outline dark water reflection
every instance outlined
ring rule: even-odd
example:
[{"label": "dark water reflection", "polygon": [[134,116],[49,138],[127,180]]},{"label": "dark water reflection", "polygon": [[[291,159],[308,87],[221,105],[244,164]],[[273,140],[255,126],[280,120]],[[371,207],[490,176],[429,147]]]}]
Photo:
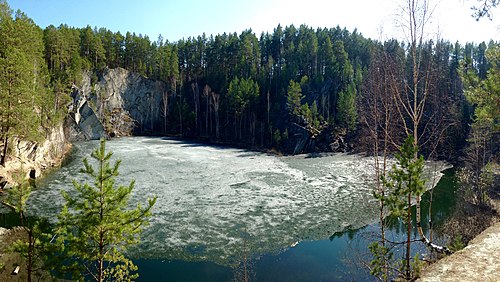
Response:
[{"label": "dark water reflection", "polygon": [[[378,224],[373,224],[362,228],[334,234],[328,238],[321,240],[300,242],[297,246],[288,249],[278,254],[268,254],[249,260],[247,264],[251,279],[257,281],[370,281],[374,280],[365,266],[371,259],[368,249],[368,245],[377,238]],[[134,261],[139,267],[139,281],[232,281],[234,277],[242,272],[241,268],[224,267],[210,262],[194,262],[138,259]],[[439,227],[452,213],[455,203],[455,183],[454,170],[446,170],[444,175],[434,190],[433,195],[432,217],[434,226]],[[395,241],[402,241],[406,233],[406,228],[398,219],[391,219],[387,236]],[[428,211],[430,194],[426,193],[422,201],[422,224],[427,233],[428,227]],[[413,252],[425,253],[425,246],[421,243],[413,243]],[[434,233],[435,241],[442,241],[438,234]],[[418,236],[415,228],[413,235]]]}]

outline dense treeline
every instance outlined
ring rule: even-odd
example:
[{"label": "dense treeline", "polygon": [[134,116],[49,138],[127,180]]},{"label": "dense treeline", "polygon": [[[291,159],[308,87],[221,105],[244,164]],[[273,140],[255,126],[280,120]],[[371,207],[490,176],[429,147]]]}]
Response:
[{"label": "dense treeline", "polygon": [[[74,28],[62,25],[58,27],[50,26],[44,30],[45,54],[55,91],[58,95],[80,81],[81,70],[92,70],[97,74],[104,68],[122,67],[150,78],[164,81],[169,85],[168,132],[186,135],[211,137],[236,142],[248,142],[265,146],[271,145],[273,129],[278,128],[279,134],[291,125],[289,120],[316,122],[320,119],[328,124],[354,128],[355,96],[369,62],[371,41],[364,38],[356,31],[352,33],[340,28],[314,30],[304,25],[297,29],[293,26],[276,28],[273,34],[262,34],[259,40],[251,30],[244,31],[239,36],[235,33],[184,39],[175,43],[165,42],[161,36],[154,42],[145,36],[128,33],[124,36],[106,29]],[[302,97],[299,102],[301,109],[294,118],[288,117],[287,98],[287,89],[293,81],[302,81],[301,88]]]},{"label": "dense treeline", "polygon": [[[68,92],[73,83],[79,84],[81,70],[92,70],[97,74],[104,68],[122,67],[150,78],[165,81],[169,86],[167,105],[168,124],[156,131],[262,146],[277,146],[287,151],[298,142],[296,137],[313,139],[320,135],[348,134],[354,136],[360,133],[363,103],[360,98],[363,87],[379,62],[380,53],[397,55],[397,70],[404,73],[409,62],[408,47],[394,39],[383,43],[364,38],[358,31],[351,32],[340,28],[314,30],[304,25],[297,29],[293,26],[277,27],[272,34],[266,33],[257,38],[251,30],[246,30],[239,35],[235,33],[184,39],[171,44],[160,36],[155,42],[145,36],[128,33],[124,36],[105,29],[87,28],[77,29],[62,25],[58,27],[50,26],[44,30],[45,54],[56,98]],[[496,43],[466,44],[427,41],[422,46],[424,59],[421,68],[432,68],[433,82],[431,91],[435,93],[426,110],[426,119],[435,118],[433,134],[430,138],[439,139],[440,147],[424,148],[427,152],[436,151],[446,155],[463,147],[473,108],[465,100],[459,67],[474,69],[480,77],[485,78],[489,65],[485,52]]]},{"label": "dense treeline", "polygon": [[[329,146],[340,137],[363,137],[365,110],[373,78],[381,64],[389,63],[380,58],[389,55],[402,82],[410,73],[408,68],[410,64],[409,47],[395,40],[380,42],[365,38],[355,30],[350,32],[340,27],[316,30],[305,25],[278,27],[271,33],[262,33],[259,38],[250,30],[237,33],[192,37],[174,42],[169,42],[160,37],[155,42],[144,36],[128,32],[124,35],[102,28],[75,28],[65,25],[49,26],[42,31],[24,15],[18,13],[12,20],[11,13],[6,7],[1,21],[28,22],[36,34],[23,34],[24,43],[2,41],[2,44],[21,45],[26,47],[26,54],[31,53],[46,60],[38,65],[45,80],[36,80],[41,87],[30,96],[45,95],[51,99],[40,99],[49,105],[36,106],[55,115],[66,110],[72,86],[81,83],[82,71],[92,71],[95,80],[104,68],[122,67],[152,79],[164,81],[170,88],[165,98],[165,125],[152,133],[167,133],[265,147],[275,146],[284,151],[347,149]],[[456,152],[463,147],[473,108],[466,102],[459,68],[473,69],[480,78],[485,78],[490,64],[484,53],[495,42],[462,45],[441,40],[437,42],[429,41],[419,46],[423,57],[421,69],[432,68],[433,82],[431,91],[435,94],[426,108],[425,119],[432,120],[433,128],[426,128],[429,139],[439,139],[439,146],[423,147],[427,154],[437,151],[449,156],[449,152]],[[2,141],[6,142],[7,133],[12,126],[2,125]],[[7,114],[8,105],[2,105],[2,114]],[[28,27],[19,26],[20,32],[26,32]],[[2,85],[2,96],[7,95]],[[1,99],[4,104],[9,99]]]},{"label": "dense treeline", "polygon": [[[473,73],[480,79],[484,79],[491,64],[485,55],[488,48],[495,48],[498,44],[492,41],[488,45],[484,42],[477,45],[468,42],[464,47],[458,43],[453,44],[449,42],[441,40],[435,43],[430,40],[419,46],[418,55],[419,61],[417,70],[419,75],[425,77],[417,82],[417,90],[422,96],[422,114],[419,120],[420,127],[418,133],[421,152],[428,156],[447,158],[458,157],[465,144],[470,124],[474,114],[474,107],[466,98],[464,94],[463,76],[464,70]],[[360,123],[361,139],[369,136],[371,123],[376,119],[381,117],[374,116],[382,109],[387,110],[387,122],[391,125],[387,128],[378,127],[377,132],[381,139],[386,132],[391,136],[390,143],[394,145],[391,150],[396,150],[395,146],[401,145],[408,134],[408,125],[413,123],[409,117],[400,118],[403,111],[401,101],[412,104],[414,97],[402,97],[406,94],[405,88],[413,88],[411,79],[412,73],[412,66],[411,56],[405,46],[394,40],[381,43],[377,43],[373,50],[372,64],[363,80],[363,89],[358,110],[361,114]]]}]

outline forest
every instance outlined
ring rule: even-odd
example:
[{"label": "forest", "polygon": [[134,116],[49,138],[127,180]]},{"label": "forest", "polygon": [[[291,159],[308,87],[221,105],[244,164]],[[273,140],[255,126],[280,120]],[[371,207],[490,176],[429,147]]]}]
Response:
[{"label": "forest", "polygon": [[[0,2],[0,164],[4,166],[12,139],[42,140],[50,128],[67,118],[73,88],[81,86],[83,73],[91,73],[94,83],[106,69],[123,68],[147,78],[163,82],[169,87],[164,96],[164,125],[142,134],[174,136],[268,150],[289,154],[330,151],[341,152],[361,152],[384,158],[380,187],[393,185],[386,178],[385,158],[395,152],[409,150],[408,158],[418,163],[420,153],[427,159],[443,159],[460,166],[459,178],[464,188],[463,197],[475,206],[488,206],[488,196],[495,184],[494,174],[498,171],[500,118],[500,42],[493,41],[478,43],[450,42],[440,38],[425,40],[417,35],[407,42],[391,39],[383,42],[365,37],[356,30],[350,31],[342,27],[316,29],[303,25],[277,26],[272,33],[263,33],[258,36],[250,29],[240,33],[206,34],[170,42],[159,36],[156,40],[133,32],[123,34],[100,27],[77,28],[64,25],[41,28],[21,11],[13,12],[4,0]],[[410,191],[408,197],[415,196],[418,210],[422,191]],[[386,199],[383,194],[379,198],[382,204]]]},{"label": "forest", "polygon": [[[141,34],[113,32],[105,28],[75,28],[65,25],[49,26],[43,30],[20,11],[12,18],[4,4],[2,14],[2,38],[9,38],[2,41],[2,96],[2,139],[6,145],[8,137],[16,135],[38,135],[28,130],[34,126],[16,126],[26,122],[39,123],[45,127],[65,116],[73,85],[80,85],[82,72],[91,71],[96,79],[105,68],[124,68],[148,78],[165,82],[169,89],[164,101],[167,106],[164,126],[148,134],[169,134],[255,147],[274,148],[286,153],[295,153],[317,151],[364,151],[369,144],[357,141],[366,136],[366,108],[370,106],[373,76],[382,65],[393,64],[400,81],[411,78],[409,44],[394,39],[383,42],[365,38],[355,30],[351,32],[341,27],[316,29],[306,26],[277,26],[272,34],[264,33],[257,37],[250,29],[238,34],[201,35],[173,42],[165,41],[161,35],[155,40]],[[464,92],[464,76],[474,76],[475,83],[485,79],[494,62],[493,53],[499,42],[465,43],[451,43],[442,39],[419,42],[418,49],[420,65],[419,72],[429,72],[432,96],[423,114],[424,123],[433,124],[426,134],[440,134],[428,138],[440,139],[436,148],[422,147],[427,155],[433,153],[453,159],[464,148],[469,125],[473,119],[474,102],[466,99]],[[33,72],[37,74],[32,86],[21,83],[22,76]],[[14,100],[32,100],[24,104],[26,111],[10,102]],[[33,113],[31,103],[40,103],[40,113]],[[296,144],[302,138],[305,145],[297,149]]]}]

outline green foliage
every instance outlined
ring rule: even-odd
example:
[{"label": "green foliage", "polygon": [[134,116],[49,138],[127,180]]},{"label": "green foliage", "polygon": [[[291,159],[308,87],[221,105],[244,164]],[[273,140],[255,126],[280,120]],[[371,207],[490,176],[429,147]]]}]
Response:
[{"label": "green foliage", "polygon": [[460,184],[462,188],[463,194],[461,195],[466,202],[475,205],[484,206],[490,206],[490,199],[488,195],[494,188],[494,171],[499,169],[499,165],[493,162],[490,162],[485,165],[480,167],[478,172],[469,165],[460,169],[457,173],[457,177]]},{"label": "green foliage", "polygon": [[[474,119],[467,139],[468,145],[466,149],[466,161],[464,167],[459,173],[459,179],[461,184],[464,188],[464,201],[483,206],[489,206],[488,192],[492,190],[493,186],[493,171],[497,165],[498,155],[499,139],[497,138],[500,131],[500,44],[490,43],[488,49],[483,51],[483,65],[488,65],[489,69],[481,68],[470,68],[465,66],[461,74],[465,85],[465,95],[468,101],[474,105]],[[483,49],[487,47],[484,44]]]},{"label": "green foliage", "polygon": [[357,118],[356,95],[356,90],[355,86],[352,82],[345,90],[339,93],[339,98],[337,106],[337,116],[338,122],[342,127],[346,128],[351,131],[355,130],[357,125]]},{"label": "green foliage", "polygon": [[491,67],[487,73],[485,79],[480,79],[480,74],[473,71],[467,70],[463,73],[463,76],[466,87],[465,95],[470,102],[475,105],[474,118],[476,123],[492,125],[494,131],[497,132],[500,130],[500,45],[496,44],[491,46],[490,46],[486,52],[486,58],[491,65]]},{"label": "green foliage", "polygon": [[[374,197],[382,203],[386,207],[391,215],[399,218],[403,218],[407,227],[406,242],[406,257],[400,262],[399,271],[404,274],[405,279],[411,279],[418,276],[421,265],[417,254],[412,263],[410,260],[411,233],[412,217],[411,212],[412,198],[421,196],[425,191],[425,181],[422,177],[424,165],[424,160],[422,156],[418,157],[418,146],[416,145],[412,136],[408,136],[396,156],[397,163],[393,165],[387,176],[381,175],[382,184],[386,187],[383,194],[378,191],[374,191]],[[379,277],[386,275],[387,271],[381,273],[380,268],[383,262],[389,264],[389,260],[394,255],[383,247],[377,246],[380,243],[375,243],[370,246],[371,251],[374,256],[372,267],[375,269],[374,274]]]},{"label": "green foliage", "polygon": [[412,272],[411,278],[415,279],[419,277],[420,277],[422,269],[424,265],[424,263],[420,258],[420,254],[418,253],[417,252],[413,258],[411,266]]},{"label": "green foliage", "polygon": [[392,169],[388,173],[388,177],[382,177],[383,184],[388,188],[389,193],[385,198],[381,198],[381,196],[376,194],[376,196],[379,200],[383,200],[387,205],[391,214],[398,217],[403,217],[406,213],[405,211],[409,208],[407,199],[408,195],[415,196],[422,195],[425,191],[425,181],[422,177],[424,162],[423,156],[416,158],[415,157],[418,153],[418,147],[414,143],[413,137],[409,136],[405,141],[399,152],[396,156],[397,164],[393,165]]},{"label": "green foliage", "polygon": [[465,244],[463,243],[463,239],[461,235],[457,235],[459,236],[454,237],[448,247],[448,248],[454,252],[461,250],[465,247]]},{"label": "green foliage", "polygon": [[[369,56],[368,48],[362,49],[347,42],[370,42],[356,34],[341,28],[317,30],[302,24],[298,29],[291,25],[284,29],[280,27],[272,34],[262,34],[259,40],[251,30],[246,30],[239,34],[234,33],[211,36],[190,37],[171,44],[160,37],[154,43],[148,37],[129,32],[124,35],[112,32],[104,28],[76,28],[60,25],[59,27],[49,26],[43,31],[42,53],[45,57],[50,81],[45,83],[48,94],[43,111],[52,115],[47,121],[53,125],[61,121],[65,114],[64,110],[70,101],[69,96],[74,85],[80,86],[83,70],[99,71],[106,67],[122,67],[150,78],[161,80],[168,85],[167,92],[172,96],[170,105],[174,107],[179,101],[184,99],[189,108],[189,112],[196,112],[194,124],[199,125],[199,117],[208,117],[205,130],[201,131],[196,126],[197,134],[209,132],[208,127],[216,127],[215,123],[228,124],[232,122],[240,137],[252,135],[251,141],[262,129],[258,126],[269,119],[283,119],[284,104],[283,93],[287,93],[288,82],[296,81],[288,104],[295,116],[300,116],[301,98],[319,91],[329,83],[333,83],[328,104],[316,105],[320,113],[311,112],[307,126],[318,130],[322,129],[320,116],[326,116],[335,120],[338,93],[344,90],[352,80],[351,59],[356,59],[361,66],[366,66],[368,60],[358,60],[358,56]],[[216,110],[208,98],[205,107],[192,100],[188,86],[194,81],[203,82],[211,87],[215,93],[220,93],[221,112],[235,111],[236,115],[221,115],[226,121],[211,118]],[[170,123],[178,123],[170,128],[188,131],[194,129],[182,123],[184,118],[176,119],[169,118]],[[232,127],[221,126],[222,136],[233,137]],[[265,108],[274,110],[268,116],[262,113]],[[260,92],[269,93],[269,99],[260,96]],[[306,95],[301,95],[302,88],[308,91]],[[308,108],[314,106],[310,101]],[[307,97],[308,101],[317,100]]]},{"label": "green foliage", "polygon": [[278,146],[280,145],[282,140],[281,133],[279,129],[276,129],[273,134],[273,140],[275,145]]},{"label": "green foliage", "polygon": [[19,215],[21,225],[26,235],[26,239],[18,239],[9,247],[10,251],[17,253],[26,261],[26,268],[28,277],[28,281],[32,281],[33,276],[38,276],[38,280],[48,273],[44,272],[50,267],[50,258],[55,249],[50,243],[52,237],[50,233],[50,227],[47,219],[37,219],[26,216],[27,202],[31,194],[32,187],[30,181],[26,180],[26,173],[21,169],[14,173],[13,178],[18,184],[9,190],[8,196],[3,204],[9,207]]},{"label": "green foliage", "polygon": [[2,1],[0,5],[0,49],[0,139],[4,141],[14,136],[33,141],[39,140],[44,137],[44,132],[38,129],[46,119],[45,117],[47,105],[51,100],[45,87],[47,82],[47,72],[43,54],[43,42],[41,30],[25,14],[18,12],[12,19],[12,12],[6,3]]},{"label": "green foliage", "polygon": [[287,105],[289,110],[293,115],[298,116],[300,115],[301,111],[301,100],[303,99],[301,85],[298,83],[292,80],[290,80],[287,92]]},{"label": "green foliage", "polygon": [[247,109],[255,104],[259,94],[259,88],[258,84],[251,79],[240,79],[236,76],[229,85],[228,92],[228,96],[230,103],[233,107],[237,114],[241,114]]},{"label": "green foliage", "polygon": [[288,128],[286,128],[282,135],[283,140],[287,140],[289,137],[288,132]]},{"label": "green foliage", "polygon": [[406,274],[402,274],[405,273],[406,269],[406,261],[404,260],[400,260],[398,264],[398,272],[402,275],[400,275],[403,279],[405,281],[414,281],[419,278],[422,269],[424,265],[424,262],[420,260],[420,254],[416,253],[414,257],[411,259],[410,264],[410,269],[409,276],[405,277]]},{"label": "green foliage", "polygon": [[300,106],[299,114],[307,121],[313,120],[312,119],[312,115],[311,110],[309,106],[309,104],[305,103]]},{"label": "green foliage", "polygon": [[394,253],[386,246],[382,245],[378,242],[373,242],[369,245],[369,249],[373,256],[373,258],[370,264],[370,275],[374,276],[378,278],[382,281],[389,281],[390,264],[393,259]]},{"label": "green foliage", "polygon": [[88,160],[84,159],[84,167],[81,171],[94,179],[93,187],[86,183],[82,184],[75,181],[73,183],[76,190],[76,194],[63,193],[66,202],[59,216],[58,231],[58,243],[65,248],[63,254],[68,258],[67,262],[73,262],[68,266],[79,270],[76,278],[83,274],[89,279],[100,281],[106,280],[127,281],[137,278],[137,274],[131,274],[138,269],[129,259],[125,257],[124,253],[130,245],[138,243],[140,233],[147,223],[146,219],[151,215],[151,210],[157,198],[149,199],[147,206],[143,208],[139,203],[135,209],[129,209],[129,200],[134,184],[134,180],[127,186],[115,186],[115,179],[118,175],[120,161],[116,161],[113,166],[109,165],[112,154],[105,151],[105,141],[101,139],[100,146],[90,156],[97,162],[95,167],[91,166]]},{"label": "green foliage", "polygon": [[304,98],[302,94],[302,87],[306,85],[309,80],[307,76],[302,76],[300,83],[291,80],[288,87],[287,98],[287,106],[291,114],[296,117],[301,117],[300,121],[305,121],[305,126],[308,126],[309,128],[313,128],[319,131],[321,120],[322,122],[323,118],[319,113],[318,108],[316,100],[310,105],[307,103],[302,104],[302,99]]},{"label": "green foliage", "polygon": [[10,250],[20,255],[25,260],[27,269],[28,276],[30,276],[29,281],[33,280],[35,278],[38,280],[44,280],[50,277],[49,271],[55,266],[52,265],[53,253],[57,250],[53,244],[51,244],[52,236],[49,222],[45,219],[26,218],[23,228],[26,233],[28,239],[18,239],[11,245]]},{"label": "green foliage", "polygon": [[[214,134],[215,123],[220,124],[217,136],[224,138],[233,138],[236,130],[242,136],[248,137],[265,131],[270,133],[265,143],[271,144],[272,132],[261,128],[263,123],[283,124],[289,127],[294,122],[319,134],[330,125],[352,132],[362,127],[362,112],[357,109],[357,98],[372,90],[363,86],[368,67],[372,64],[375,49],[381,48],[390,56],[395,56],[395,67],[402,69],[401,76],[405,76],[405,66],[409,64],[404,45],[394,40],[382,43],[364,38],[356,31],[352,32],[342,28],[314,29],[305,25],[283,27],[279,26],[271,33],[262,33],[259,40],[250,29],[239,33],[226,33],[213,36],[204,34],[170,43],[161,37],[154,41],[145,36],[131,32],[125,34],[115,33],[105,28],[74,28],[62,25],[58,27],[49,26],[43,31],[42,54],[45,58],[50,82],[42,82],[46,93],[40,101],[45,101],[41,111],[47,118],[27,118],[29,123],[16,122],[15,128],[25,126],[33,131],[35,122],[54,125],[65,116],[72,85],[80,86],[83,70],[99,71],[106,67],[113,68],[122,67],[147,77],[165,82],[172,109],[186,102],[188,115],[195,113],[194,125],[205,124],[205,130],[182,123],[185,118],[169,117],[170,129],[189,134]],[[432,67],[439,70],[438,82],[439,96],[444,100],[455,101],[452,109],[436,101],[436,106],[426,106],[422,124],[433,118],[434,113],[451,109],[457,112],[467,106],[461,104],[462,86],[455,71],[461,60],[473,69],[477,69],[478,78],[484,79],[487,75],[493,50],[484,43],[478,45],[468,44],[462,49],[459,43],[454,46],[448,42],[441,41],[434,44],[422,43],[422,68]],[[212,100],[197,102],[189,86],[193,82],[210,86],[213,91],[221,96],[216,111]],[[491,119],[491,113],[499,108],[494,96],[483,96],[484,104],[475,112],[479,119]],[[6,121],[10,111],[5,105],[8,100],[0,99],[0,122]],[[27,33],[23,40],[30,42],[18,46],[27,46],[39,40]],[[461,140],[448,140],[457,136],[446,136],[446,144],[452,141],[460,145]],[[300,112],[305,100],[311,112]],[[12,12],[6,8],[2,14],[6,18],[11,18]],[[212,118],[219,109],[221,113],[236,113],[236,115],[222,114],[216,118]],[[457,119],[467,119],[469,114],[464,111],[463,115],[457,115]],[[296,120],[287,119],[286,111],[292,113]],[[492,89],[491,84],[484,82],[484,89]],[[453,132],[464,132],[463,128],[455,128]],[[250,142],[256,138],[239,138]],[[22,117],[39,113],[31,111]],[[32,59],[20,64],[15,65],[21,67]],[[39,50],[30,45],[29,50]],[[313,109],[315,101],[318,113]],[[200,122],[204,116],[207,122]],[[16,135],[13,131],[8,137]],[[226,126],[232,123],[236,126]]]},{"label": "green foliage", "polygon": [[21,220],[21,224],[23,224],[23,220],[25,216],[26,207],[26,203],[31,194],[32,187],[29,183],[25,178],[26,174],[21,168],[13,173],[13,178],[17,184],[13,188],[8,190],[7,198],[3,203],[11,208],[14,212],[20,216]]},{"label": "green foliage", "polygon": [[105,65],[105,50],[100,37],[95,30],[93,32],[92,27],[88,26],[85,28],[80,30],[80,51],[81,57],[88,61],[88,65],[90,65],[96,69],[102,69]]}]

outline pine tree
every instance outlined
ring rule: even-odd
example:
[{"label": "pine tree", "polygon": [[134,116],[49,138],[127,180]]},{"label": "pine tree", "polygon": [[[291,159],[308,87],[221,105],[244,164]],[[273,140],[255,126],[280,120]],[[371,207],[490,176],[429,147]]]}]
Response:
[{"label": "pine tree", "polygon": [[97,163],[96,168],[92,167],[87,159],[83,159],[84,167],[81,171],[94,179],[94,185],[82,184],[75,181],[73,183],[76,190],[76,194],[63,193],[66,202],[59,216],[58,230],[58,242],[64,246],[64,255],[74,262],[71,266],[80,271],[76,278],[82,274],[88,279],[99,281],[128,281],[137,278],[138,274],[131,274],[138,269],[124,254],[128,246],[138,243],[140,232],[147,223],[146,219],[151,215],[151,210],[157,198],[149,199],[147,206],[143,208],[140,204],[134,209],[127,208],[134,184],[132,180],[128,186],[121,186],[115,187],[115,179],[118,175],[120,160],[116,161],[113,166],[110,166],[111,152],[107,153],[105,149],[105,141],[101,139],[100,146],[90,155]]},{"label": "pine tree", "polygon": [[25,178],[25,171],[19,169],[13,173],[13,177],[17,184],[8,191],[7,197],[2,200],[2,204],[8,207],[19,216],[20,226],[27,237],[21,239],[17,239],[11,246],[11,250],[19,255],[25,260],[26,266],[26,278],[28,282],[32,281],[36,277],[38,281],[46,278],[47,272],[41,271],[47,268],[48,255],[53,252],[52,246],[50,243],[51,236],[49,233],[49,225],[47,220],[42,218],[27,217],[27,202],[31,194],[33,183]]},{"label": "pine tree", "polygon": [[487,49],[486,57],[491,68],[487,70],[487,76],[483,79],[480,78],[481,68],[476,72],[468,69],[464,70],[462,74],[463,79],[466,86],[465,96],[470,103],[474,105],[474,119],[467,139],[468,145],[466,149],[465,161],[465,166],[461,172],[459,177],[469,196],[468,201],[480,205],[484,207],[489,205],[488,191],[492,189],[493,185],[488,181],[483,181],[483,179],[491,177],[491,168],[498,167],[498,161],[499,155],[498,151],[499,145],[499,140],[498,135],[500,131],[500,45],[494,44]]},{"label": "pine tree", "polygon": [[345,91],[340,91],[337,106],[337,115],[338,123],[345,128],[351,131],[356,129],[357,118],[356,97],[356,91],[355,86],[352,82]]},{"label": "pine tree", "polygon": [[[414,199],[421,196],[425,191],[425,181],[422,176],[424,165],[424,160],[422,156],[416,158],[413,156],[418,155],[418,148],[414,143],[413,136],[408,136],[396,157],[398,164],[393,166],[387,177],[382,177],[382,181],[387,188],[388,192],[388,196],[374,195],[380,200],[385,202],[391,214],[404,220],[407,228],[405,257],[402,261],[402,275],[407,280],[412,280],[414,276],[411,259],[412,225],[412,216],[411,207]],[[388,253],[386,248],[374,248],[373,250],[376,260],[378,255],[382,255],[386,256],[393,255]],[[416,265],[415,260],[413,265]]]},{"label": "pine tree", "polygon": [[292,80],[290,80],[287,93],[287,105],[289,109],[292,114],[297,116],[300,115],[301,100],[303,99],[301,85],[298,83]]},{"label": "pine tree", "polygon": [[46,64],[43,58],[44,48],[41,30],[25,15],[18,11],[13,19],[11,10],[4,1],[0,1],[0,121],[0,138],[2,150],[0,154],[0,165],[4,165],[8,151],[9,142],[14,137],[32,141],[37,141],[44,137],[43,131],[39,130],[45,119],[43,115],[47,104],[51,100],[45,87],[46,83]]}]

